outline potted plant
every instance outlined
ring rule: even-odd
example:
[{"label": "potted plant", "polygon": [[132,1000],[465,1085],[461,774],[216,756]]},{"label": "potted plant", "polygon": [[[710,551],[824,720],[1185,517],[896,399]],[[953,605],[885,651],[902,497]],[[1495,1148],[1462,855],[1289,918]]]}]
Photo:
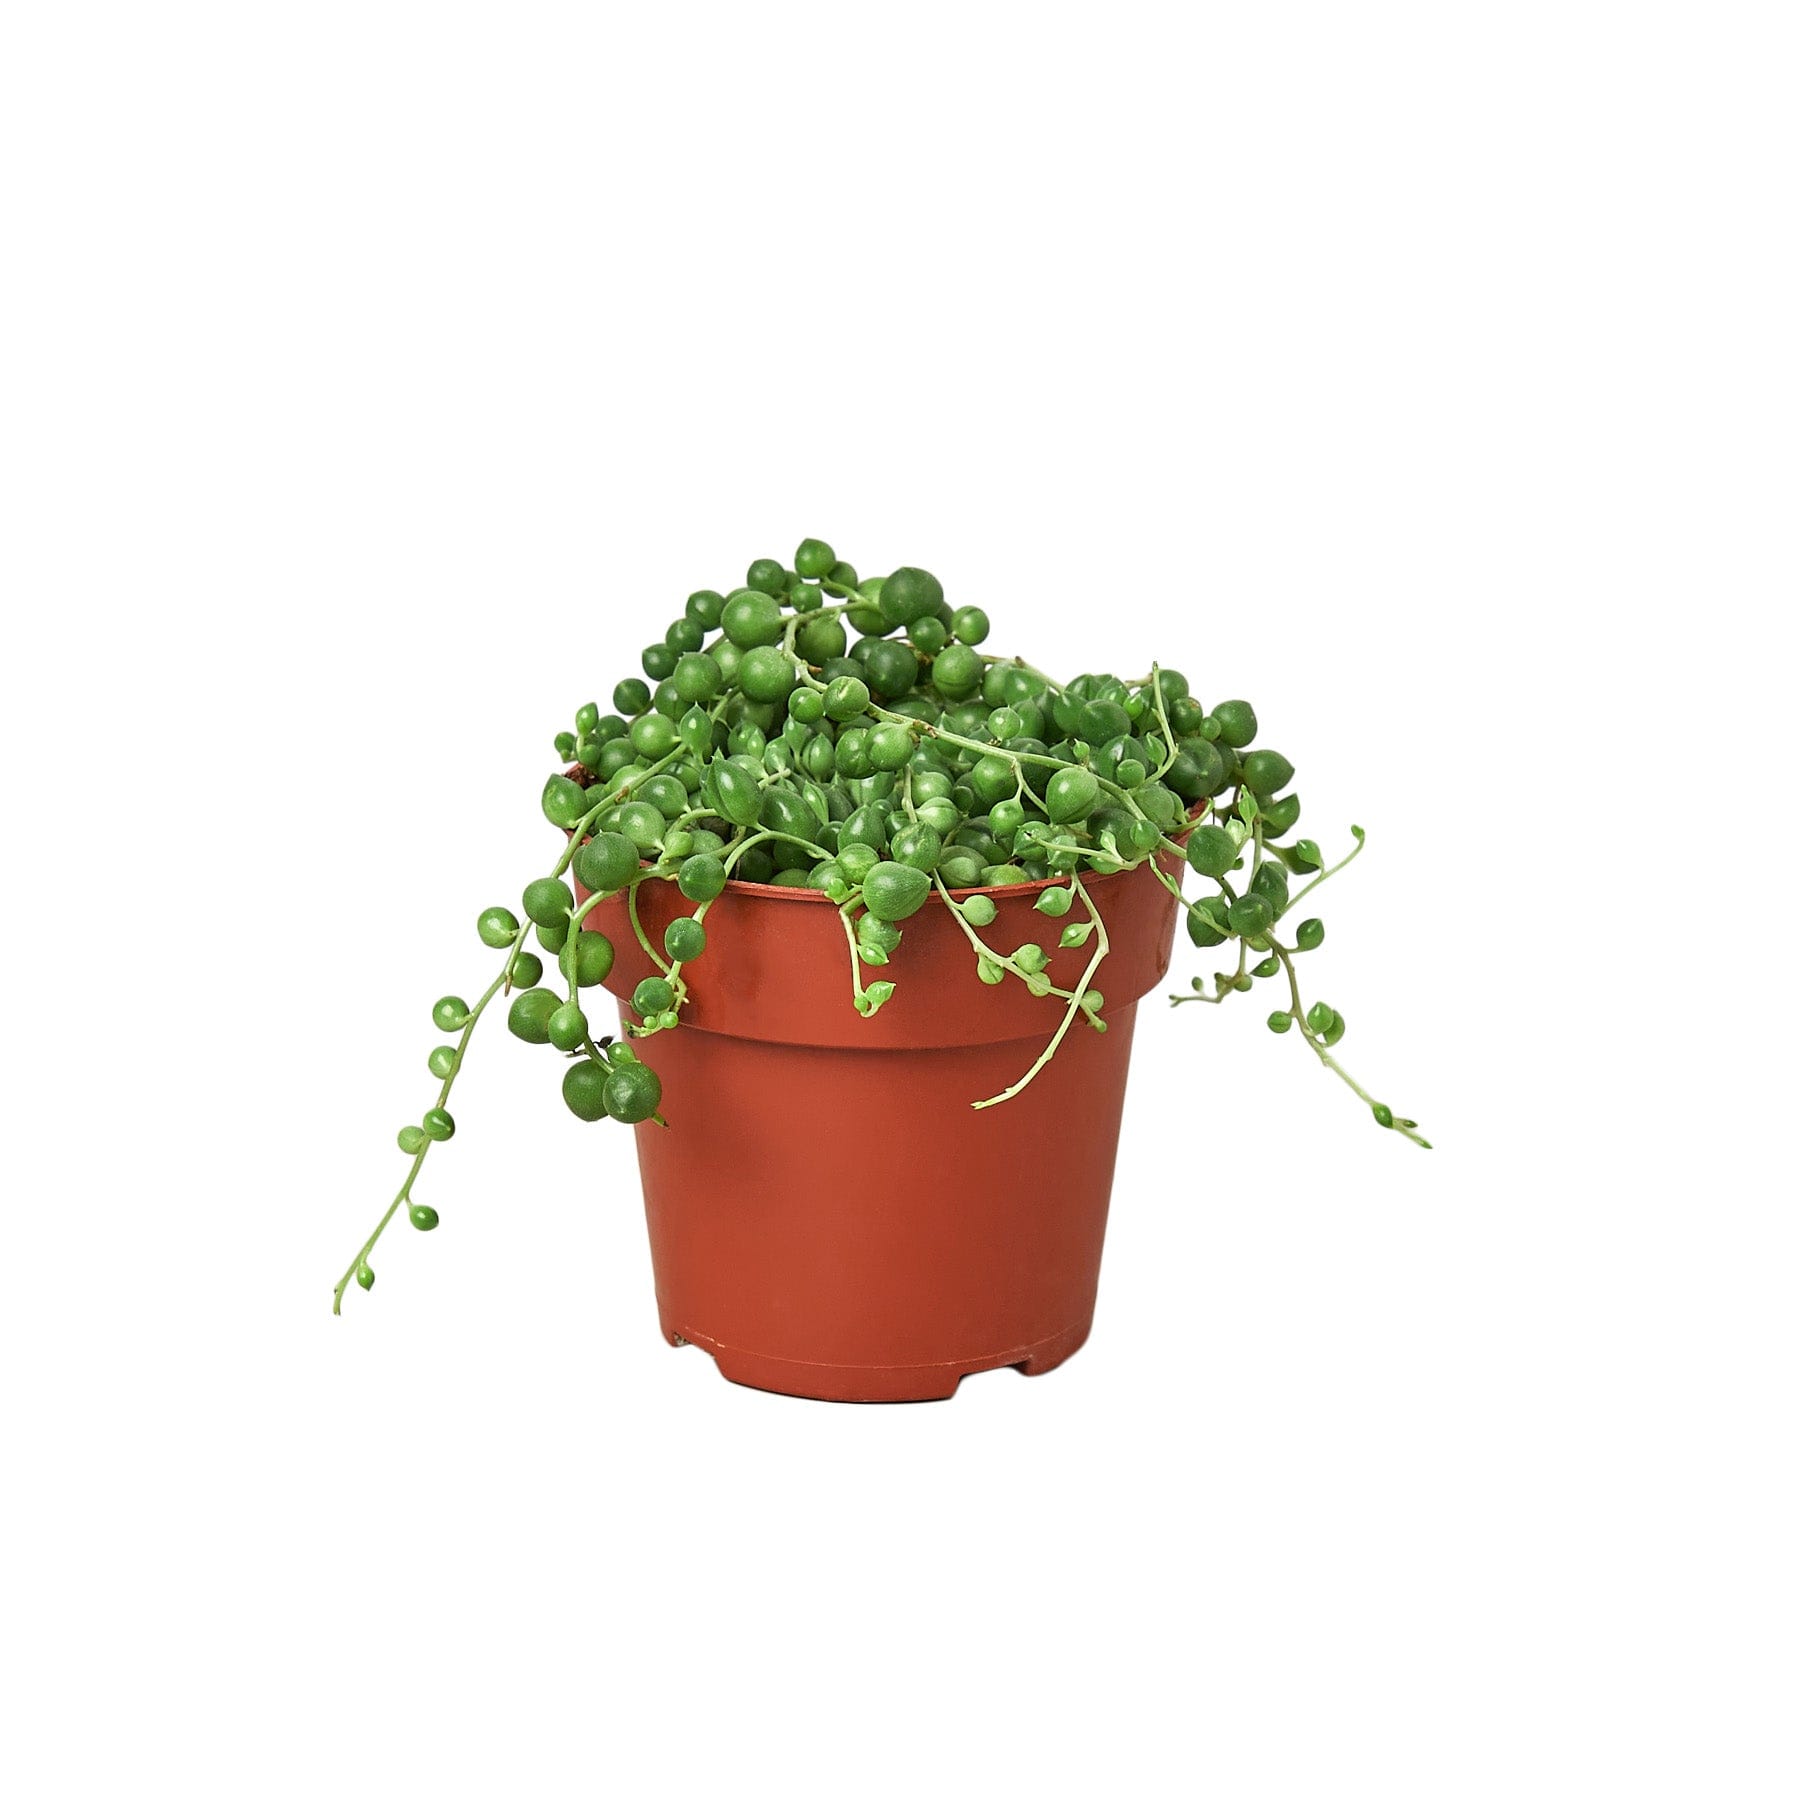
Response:
[{"label": "potted plant", "polygon": [[[1335,1059],[1343,1015],[1301,994],[1297,964],[1325,935],[1303,902],[1361,851],[1364,836],[1335,864],[1295,829],[1301,811],[1288,758],[1259,742],[1256,712],[1242,699],[1204,705],[1175,669],[1057,681],[1018,657],[990,653],[985,612],[949,604],[936,577],[910,565],[865,581],[822,540],[806,539],[788,565],[758,559],[735,591],[699,590],[610,699],[578,708],[540,800],[560,846],[547,871],[476,920],[497,967],[474,1003],[449,994],[434,1005],[436,1102],[398,1134],[406,1178],[333,1292],[375,1284],[371,1254],[398,1212],[429,1232],[439,1215],[413,1193],[428,1153],[457,1129],[448,1104],[474,1030],[497,1002],[513,1035],[555,1057],[565,1103],[576,1118],[635,1127],[664,1336],[705,1346],[730,1378],[781,1392],[859,1400],[947,1396],[966,1372],[1009,1364],[1040,1373],[1080,1347],[1092,1317],[1136,1005],[1166,974],[1177,916],[1199,948],[1236,947],[1235,965],[1172,999],[1215,1004],[1268,983],[1268,1028],[1295,1036],[1354,1092],[1380,1126],[1424,1146],[1415,1124],[1363,1090]],[[860,1157],[852,1187],[794,1174],[802,1105]],[[926,1169],[883,1141],[895,1094],[938,1120],[937,1155]],[[589,1012],[596,987],[618,998],[620,1028],[609,1035]],[[1024,1145],[1057,1144],[1055,1181]]]}]

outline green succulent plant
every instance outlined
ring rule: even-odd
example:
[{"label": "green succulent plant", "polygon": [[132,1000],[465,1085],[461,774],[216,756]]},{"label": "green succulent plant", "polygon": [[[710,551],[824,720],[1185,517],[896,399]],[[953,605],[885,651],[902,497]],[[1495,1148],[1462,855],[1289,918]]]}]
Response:
[{"label": "green succulent plant", "polygon": [[[553,742],[560,768],[546,779],[539,805],[563,843],[550,872],[524,884],[518,904],[481,910],[475,929],[501,966],[473,1004],[448,994],[432,1007],[433,1023],[453,1040],[430,1051],[437,1101],[397,1135],[410,1164],[400,1189],[334,1289],[334,1312],[350,1283],[373,1287],[372,1251],[401,1208],[420,1231],[440,1222],[411,1192],[431,1148],[455,1134],[448,1103],[471,1036],[494,1000],[505,997],[511,1034],[562,1053],[562,1098],[578,1119],[661,1124],[662,1083],[632,1043],[680,1026],[691,967],[707,953],[706,914],[734,882],[813,888],[835,902],[844,928],[852,1005],[871,1017],[895,994],[906,921],[935,898],[950,910],[990,986],[1015,979],[1060,1010],[1042,1051],[1007,1089],[971,1102],[989,1108],[1023,1091],[1075,1027],[1108,1029],[1099,977],[1111,946],[1088,882],[1146,864],[1178,900],[1197,948],[1237,945],[1236,965],[1171,1000],[1217,1004],[1268,980],[1285,999],[1266,1019],[1273,1032],[1294,1034],[1359,1097],[1378,1125],[1429,1149],[1415,1124],[1358,1085],[1332,1053],[1347,1031],[1341,1011],[1301,997],[1296,962],[1325,939],[1316,916],[1286,924],[1305,899],[1361,853],[1365,833],[1331,865],[1313,839],[1291,836],[1301,811],[1288,757],[1260,743],[1257,712],[1242,698],[1203,704],[1181,672],[1156,666],[1139,679],[1088,673],[1060,683],[1022,659],[988,652],[989,618],[979,606],[951,607],[937,577],[911,565],[865,580],[820,539],[805,539],[788,565],[760,558],[734,591],[699,590],[611,695],[611,711],[587,702]],[[594,1038],[581,996],[611,973],[615,948],[588,917],[601,902],[623,893],[631,929],[657,973],[636,986],[628,1036]],[[990,890],[1045,881],[1035,909],[1065,924],[1060,947],[1093,949],[1072,986],[1057,985],[1039,945],[1001,951],[981,935],[998,917]],[[671,881],[692,906],[653,944],[638,917],[638,888]],[[1166,863],[1179,856],[1210,890],[1190,899]]]}]

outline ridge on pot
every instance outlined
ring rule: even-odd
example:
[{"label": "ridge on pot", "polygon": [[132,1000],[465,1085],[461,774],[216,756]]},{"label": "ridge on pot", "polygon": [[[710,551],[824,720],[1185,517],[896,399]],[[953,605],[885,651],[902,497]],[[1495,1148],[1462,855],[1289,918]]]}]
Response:
[{"label": "ridge on pot", "polygon": [[[1034,1042],[1041,1045],[1055,1025],[1057,1009],[1019,983],[985,984],[948,906],[935,894],[905,923],[904,976],[891,999],[873,1016],[860,1015],[846,1003],[848,949],[835,905],[817,890],[733,882],[706,913],[707,953],[687,970],[682,1026],[750,1039],[859,1050],[919,1047],[923,1044]],[[1139,997],[1167,975],[1176,899],[1143,870],[1091,879],[1088,889],[1106,917],[1112,946],[1105,964],[1108,1021],[1122,997]],[[1071,988],[1089,959],[1084,950],[1058,946],[1059,922],[1033,910],[1042,892],[1058,883],[1047,879],[988,891],[999,917],[984,935],[999,948],[1035,942],[1046,950],[1046,975],[1058,986]],[[624,1004],[626,1030],[640,1023],[628,1004],[639,982],[658,974],[632,927],[622,894],[602,897],[583,921],[586,929],[602,931],[614,945],[614,961],[603,985]],[[647,883],[637,890],[638,919],[651,943],[660,943],[670,922],[691,910],[671,883]],[[574,885],[578,903],[592,897],[577,879]],[[1175,858],[1163,857],[1164,872],[1179,872]],[[966,1094],[966,1107],[993,1089]]]}]

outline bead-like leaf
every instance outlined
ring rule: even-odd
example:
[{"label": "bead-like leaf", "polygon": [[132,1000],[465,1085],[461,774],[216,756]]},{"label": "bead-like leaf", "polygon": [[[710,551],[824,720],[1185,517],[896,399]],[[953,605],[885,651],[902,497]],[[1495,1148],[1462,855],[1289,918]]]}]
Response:
[{"label": "bead-like leaf", "polygon": [[887,950],[896,949],[901,941],[902,931],[898,925],[878,919],[872,913],[864,912],[857,922],[858,937],[862,942],[876,944]]}]

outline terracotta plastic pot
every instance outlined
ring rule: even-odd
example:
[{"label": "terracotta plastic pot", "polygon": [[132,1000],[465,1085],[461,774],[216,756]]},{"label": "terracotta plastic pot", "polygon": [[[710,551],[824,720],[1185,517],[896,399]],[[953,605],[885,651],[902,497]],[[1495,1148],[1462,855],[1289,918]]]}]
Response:
[{"label": "terracotta plastic pot", "polygon": [[[667,1124],[635,1127],[662,1331],[671,1343],[703,1346],[730,1380],[791,1395],[864,1402],[950,1397],[964,1374],[1012,1364],[1033,1375],[1053,1368],[1082,1346],[1092,1321],[1136,1009],[1167,971],[1177,903],[1147,866],[1090,883],[1112,945],[1096,981],[1106,996],[1104,1034],[1077,1020],[1049,1065],[1012,1101],[978,1111],[970,1103],[1003,1091],[1030,1067],[1062,1016],[1060,1002],[1031,996],[1016,977],[992,988],[978,979],[972,945],[936,897],[908,921],[893,963],[864,977],[893,976],[896,994],[869,1019],[851,1006],[849,949],[837,908],[817,891],[733,883],[706,914],[707,951],[685,971],[691,993],[680,1028],[645,1039],[639,1052],[664,1080]],[[1051,953],[1051,978],[1071,989],[1093,949],[1058,949],[1061,922],[1033,910],[1044,883],[990,891],[1000,915],[983,936],[1003,951],[1034,940]],[[610,987],[626,1021],[635,984],[655,970],[635,937],[622,897],[587,916],[617,947]],[[655,945],[673,916],[693,909],[670,881],[639,888],[639,921]]]}]

